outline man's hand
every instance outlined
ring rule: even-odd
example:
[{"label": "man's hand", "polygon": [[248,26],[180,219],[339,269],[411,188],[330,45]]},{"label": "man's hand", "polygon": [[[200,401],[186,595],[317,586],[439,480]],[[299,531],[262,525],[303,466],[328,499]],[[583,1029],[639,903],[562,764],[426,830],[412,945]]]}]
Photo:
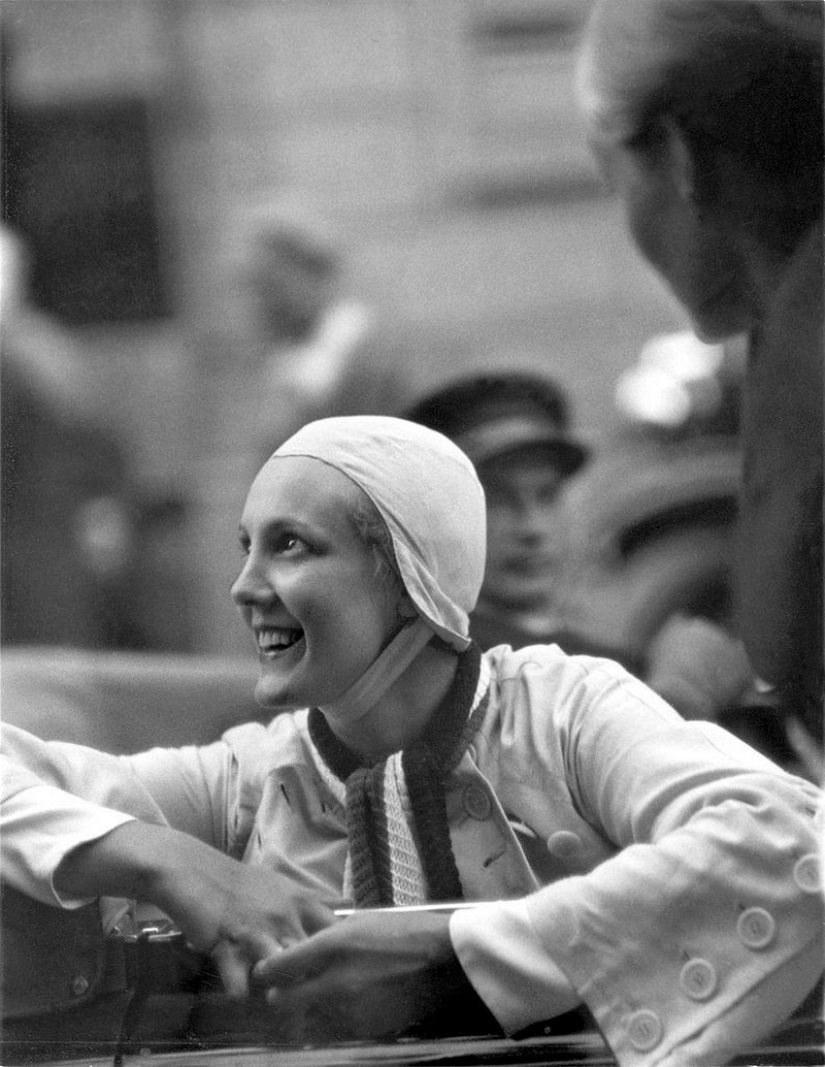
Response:
[{"label": "man's hand", "polygon": [[334,921],[333,913],[263,866],[242,864],[211,849],[203,855],[198,871],[183,877],[166,875],[163,893],[154,898],[176,923],[194,946],[209,954],[215,963],[225,991],[232,998],[242,998],[249,994],[249,977],[252,966]]},{"label": "man's hand", "polygon": [[357,913],[256,965],[252,975],[253,983],[268,988],[266,996],[276,1017],[273,1022],[283,1039],[296,1042],[394,1037],[423,1027],[426,1032],[462,1034],[499,1032],[497,1025],[471,987],[454,954],[449,933],[449,917],[443,914],[388,911]]}]

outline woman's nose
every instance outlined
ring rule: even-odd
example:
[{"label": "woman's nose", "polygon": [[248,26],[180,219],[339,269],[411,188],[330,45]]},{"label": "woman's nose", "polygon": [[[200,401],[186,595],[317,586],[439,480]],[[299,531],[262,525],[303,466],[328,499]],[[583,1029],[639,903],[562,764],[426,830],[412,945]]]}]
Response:
[{"label": "woman's nose", "polygon": [[238,607],[250,604],[260,600],[267,596],[267,584],[258,566],[251,555],[246,558],[240,573],[232,585],[231,590],[232,599]]}]

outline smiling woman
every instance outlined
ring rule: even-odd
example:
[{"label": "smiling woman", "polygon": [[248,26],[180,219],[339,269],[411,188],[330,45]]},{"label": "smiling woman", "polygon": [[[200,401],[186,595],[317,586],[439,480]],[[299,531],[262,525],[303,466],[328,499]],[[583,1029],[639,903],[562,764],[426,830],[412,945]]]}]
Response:
[{"label": "smiling woman", "polygon": [[256,695],[261,704],[274,708],[329,705],[359,679],[402,628],[402,586],[395,587],[376,572],[375,560],[352,518],[358,510],[364,511],[362,490],[341,473],[313,458],[296,456],[271,459],[255,479],[245,505],[241,523],[242,541],[247,558],[231,593],[245,621],[256,637],[261,672]]},{"label": "smiling woman", "polygon": [[[581,1005],[591,1012],[620,1064],[721,1063],[787,1019],[813,986],[821,966],[821,897],[815,851],[816,786],[785,773],[711,723],[684,722],[672,708],[611,660],[567,655],[556,645],[481,650],[468,638],[469,616],[482,585],[486,503],[469,457],[443,435],[405,420],[360,416],[312,422],[278,449],[253,481],[240,522],[245,560],[232,594],[255,639],[259,657],[258,701],[287,713],[231,729],[216,743],[117,756],[42,740],[9,726],[4,731],[3,877],[16,891],[59,910],[99,901],[107,930],[140,905],[159,908],[218,971],[224,993],[189,1018],[186,1030],[197,1042],[228,1042],[226,996],[244,1001],[234,1018],[244,1043],[343,1040],[429,1033],[520,1033],[552,1019],[551,1028],[582,1024]],[[387,576],[353,517],[370,508],[395,561]],[[478,904],[441,912],[419,906],[440,902]]]}]

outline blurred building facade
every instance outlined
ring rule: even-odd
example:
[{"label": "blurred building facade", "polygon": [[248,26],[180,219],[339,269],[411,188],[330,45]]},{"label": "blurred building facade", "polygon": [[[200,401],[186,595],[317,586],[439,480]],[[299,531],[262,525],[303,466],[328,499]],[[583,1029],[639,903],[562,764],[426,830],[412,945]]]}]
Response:
[{"label": "blurred building facade", "polygon": [[100,420],[116,429],[150,495],[156,485],[185,503],[186,524],[164,548],[166,565],[185,571],[192,598],[190,647],[198,651],[240,652],[248,643],[229,600],[237,522],[249,476],[243,421],[244,401],[254,387],[254,367],[233,339],[242,329],[242,307],[231,273],[232,220],[245,205],[284,191],[297,192],[331,218],[357,254],[348,280],[351,292],[368,294],[415,338],[415,376],[423,391],[464,370],[500,365],[541,366],[568,388],[584,435],[596,443],[612,430],[614,382],[653,333],[681,328],[682,315],[630,246],[616,205],[600,186],[577,118],[572,77],[573,50],[589,0],[131,0],[127,4],[98,0],[4,0],[0,17],[7,56],[4,101],[11,114],[4,175],[12,214],[41,261],[40,300],[73,331]]}]

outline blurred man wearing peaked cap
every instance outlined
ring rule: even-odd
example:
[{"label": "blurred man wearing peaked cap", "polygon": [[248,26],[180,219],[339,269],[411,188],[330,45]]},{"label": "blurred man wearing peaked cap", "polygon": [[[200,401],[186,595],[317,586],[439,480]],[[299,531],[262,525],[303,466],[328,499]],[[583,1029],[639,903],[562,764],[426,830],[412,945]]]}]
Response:
[{"label": "blurred man wearing peaked cap", "polygon": [[561,387],[551,378],[524,371],[481,374],[459,379],[420,399],[406,414],[407,418],[436,430],[453,440],[475,464],[487,498],[488,540],[485,578],[479,602],[471,617],[471,635],[484,649],[504,642],[516,648],[535,643],[557,642],[569,653],[616,654],[571,631],[562,608],[567,533],[559,505],[559,494],[566,480],[577,473],[589,459],[589,450],[569,432],[569,403]]}]

